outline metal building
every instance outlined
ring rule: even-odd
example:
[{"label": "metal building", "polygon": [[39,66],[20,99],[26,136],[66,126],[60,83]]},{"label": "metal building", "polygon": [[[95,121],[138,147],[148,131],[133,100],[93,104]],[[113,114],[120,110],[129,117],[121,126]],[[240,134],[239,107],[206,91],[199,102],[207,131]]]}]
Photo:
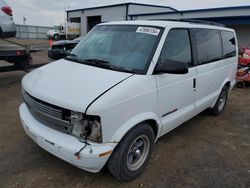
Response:
[{"label": "metal building", "polygon": [[77,22],[81,23],[81,32],[83,36],[95,25],[101,22],[115,21],[124,20],[131,20],[162,19],[197,19],[201,20],[217,22],[225,25],[228,27],[235,29],[238,37],[239,45],[246,45],[250,44],[250,6],[245,6],[229,7],[219,8],[201,9],[180,11],[168,6],[161,6],[144,4],[132,3],[127,3],[123,4],[119,4],[97,7],[83,9],[71,10],[67,10],[68,21]]},{"label": "metal building", "polygon": [[163,6],[153,5],[134,3],[121,3],[123,4],[119,4],[103,6],[88,8],[79,9],[71,10],[67,10],[67,17],[68,21],[73,22],[81,23],[81,34],[84,35],[92,28],[97,24],[103,22],[113,21],[126,20],[131,20],[130,15],[139,14],[148,14],[159,13],[172,12],[176,12],[177,10],[168,6]]}]

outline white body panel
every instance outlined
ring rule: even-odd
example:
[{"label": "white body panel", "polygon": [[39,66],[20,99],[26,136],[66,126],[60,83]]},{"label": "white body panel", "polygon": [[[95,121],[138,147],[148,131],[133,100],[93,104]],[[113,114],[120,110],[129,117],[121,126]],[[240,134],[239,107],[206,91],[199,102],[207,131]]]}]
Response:
[{"label": "white body panel", "polygon": [[108,92],[104,95],[98,100],[89,108],[88,113],[92,115],[96,114],[100,114],[102,118],[102,123],[106,125],[106,128],[102,127],[103,138],[104,142],[119,142],[123,135],[135,125],[148,119],[152,119],[160,123],[158,116],[157,101],[157,89],[156,85],[155,76],[139,75],[134,75],[112,89],[112,94]]},{"label": "white body panel", "polygon": [[229,85],[233,86],[235,81],[234,82],[235,78],[234,76],[237,69],[236,58],[227,58],[229,59],[218,61],[213,63],[201,65],[197,67],[197,70],[198,74],[197,78],[196,101],[196,114],[197,114],[209,107],[213,107],[220,93],[222,88],[227,82],[228,82],[232,83]]},{"label": "white body panel", "polygon": [[[233,30],[219,27],[176,22],[156,21],[133,21],[129,22],[113,22],[109,24],[122,24],[141,25],[158,26],[166,28],[155,52],[146,75],[136,75],[94,67],[62,60],[50,64],[34,71],[25,76],[22,82],[23,88],[31,95],[36,98],[51,104],[68,109],[85,113],[87,109],[87,115],[96,115],[101,117],[102,146],[100,143],[98,151],[106,151],[111,148],[113,149],[126,133],[139,123],[149,120],[155,121],[157,126],[157,132],[156,139],[194,116],[203,110],[214,105],[223,86],[229,82],[232,88],[234,84],[237,64],[237,56],[209,64],[190,68],[188,74],[180,75],[168,74],[154,75],[153,72],[157,62],[169,29],[174,28],[203,28],[228,30],[233,32]],[[31,115],[24,104],[20,109],[20,115],[24,125],[31,128],[36,137],[47,138],[56,143],[60,143],[64,138],[63,133],[60,133],[37,122]],[[80,165],[68,160],[66,155],[51,151],[42,145],[43,148],[71,163],[81,168],[94,172],[100,170],[107,160],[102,160],[94,170],[87,167],[84,161]],[[60,145],[76,151],[80,146],[75,137],[70,147],[66,142]],[[197,82],[196,88],[193,87],[193,79],[196,78]],[[67,135],[65,138],[70,143],[72,138]],[[36,142],[41,145],[39,139]],[[110,23],[104,23],[103,25],[107,25]],[[53,134],[58,135],[53,138]],[[39,126],[43,126],[40,130]]]},{"label": "white body panel", "polygon": [[162,122],[164,126],[161,135],[163,135],[182,123],[193,117],[195,108],[195,92],[193,88],[193,80],[196,76],[196,68],[190,68],[188,74],[180,75],[168,74],[156,75],[157,79],[158,95],[158,99],[159,117],[161,117]]}]

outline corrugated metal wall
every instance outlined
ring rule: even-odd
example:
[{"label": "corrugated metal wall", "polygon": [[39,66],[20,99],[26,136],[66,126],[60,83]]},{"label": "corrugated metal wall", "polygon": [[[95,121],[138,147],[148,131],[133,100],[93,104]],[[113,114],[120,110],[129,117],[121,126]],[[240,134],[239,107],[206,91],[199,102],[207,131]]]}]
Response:
[{"label": "corrugated metal wall", "polygon": [[37,26],[21,25],[16,25],[17,31],[16,38],[21,39],[45,39],[47,38],[46,33],[47,35],[47,31],[51,29],[51,27]]},{"label": "corrugated metal wall", "polygon": [[250,45],[250,25],[228,25],[228,27],[235,29],[238,40],[239,47],[240,46],[246,46]]}]

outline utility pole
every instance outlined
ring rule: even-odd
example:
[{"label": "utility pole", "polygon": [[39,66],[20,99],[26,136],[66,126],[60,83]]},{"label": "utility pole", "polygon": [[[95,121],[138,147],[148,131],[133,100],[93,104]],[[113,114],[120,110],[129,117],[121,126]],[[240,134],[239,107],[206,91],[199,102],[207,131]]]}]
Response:
[{"label": "utility pole", "polygon": [[27,19],[24,17],[23,18],[23,24],[25,25]]}]

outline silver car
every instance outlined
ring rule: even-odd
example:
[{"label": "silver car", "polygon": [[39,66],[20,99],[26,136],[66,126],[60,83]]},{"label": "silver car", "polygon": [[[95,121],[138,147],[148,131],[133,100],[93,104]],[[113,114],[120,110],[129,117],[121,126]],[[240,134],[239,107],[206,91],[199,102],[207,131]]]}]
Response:
[{"label": "silver car", "polygon": [[12,9],[8,6],[6,2],[2,0],[0,0],[0,38],[4,38],[15,37],[16,33],[16,28],[15,24],[13,20],[12,13]]}]

